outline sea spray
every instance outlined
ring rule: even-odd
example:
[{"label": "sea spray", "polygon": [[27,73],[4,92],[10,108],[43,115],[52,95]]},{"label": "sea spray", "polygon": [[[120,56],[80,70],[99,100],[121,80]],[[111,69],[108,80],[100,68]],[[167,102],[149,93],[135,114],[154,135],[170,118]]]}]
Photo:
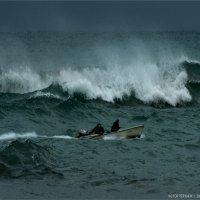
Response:
[{"label": "sea spray", "polygon": [[0,91],[4,93],[24,93],[31,92],[37,90],[43,89],[43,88],[48,86],[53,80],[53,78],[52,76],[48,76],[44,78],[41,77],[40,74],[33,70],[29,67],[28,66],[24,67],[21,66],[21,67],[13,69],[12,68],[8,70],[1,71],[0,82]]},{"label": "sea spray", "polygon": [[[45,39],[44,35],[38,33],[38,37],[33,34],[22,34],[19,38],[19,44],[25,44],[27,53],[25,57],[29,55],[32,59],[24,59],[28,62],[26,67],[19,66],[18,62],[11,63],[14,67],[10,68],[5,62],[1,63],[0,92],[7,93],[26,93],[41,90],[48,87],[53,83],[57,83],[72,97],[76,94],[82,94],[89,100],[101,98],[103,101],[112,102],[116,100],[123,100],[124,96],[129,97],[134,93],[134,97],[146,104],[160,102],[166,103],[175,106],[183,102],[190,102],[192,97],[187,88],[188,74],[187,70],[180,66],[184,61],[191,62],[183,47],[176,43],[177,48],[172,48],[172,43],[161,34],[116,34],[84,34],[72,35],[73,37],[64,34],[59,35],[53,34],[48,36],[49,44]],[[58,94],[51,91],[44,95],[40,93],[32,96],[37,98],[39,96],[56,98]],[[21,48],[19,45],[19,53]],[[18,48],[18,45],[13,48]]]},{"label": "sea spray", "polygon": [[[10,71],[3,73],[0,79],[0,86],[1,92],[20,93],[25,93],[37,90],[40,90],[49,86],[52,82],[57,83],[62,87],[64,91],[68,92],[71,97],[76,93],[81,93],[85,95],[87,99],[93,99],[100,98],[105,101],[112,102],[116,99],[122,100],[125,95],[130,96],[133,92],[136,98],[145,103],[149,103],[161,101],[165,102],[175,107],[178,103],[191,101],[192,98],[186,86],[187,80],[188,79],[187,72],[183,69],[179,68],[179,65],[173,66],[175,68],[165,68],[155,63],[145,63],[137,61],[132,63],[132,65],[124,65],[123,67],[116,64],[113,66],[109,66],[102,68],[97,67],[80,69],[78,70],[70,68],[60,70],[60,72],[53,74],[47,74],[47,78],[43,78],[37,73],[28,68],[18,71]],[[31,98],[41,96],[45,96],[59,98],[57,94],[39,92],[31,96]]]},{"label": "sea spray", "polygon": [[61,71],[59,80],[64,89],[71,95],[75,93],[81,93],[85,94],[88,99],[93,99],[100,98],[106,101],[110,102],[114,102],[115,99],[123,99],[124,95],[130,96],[133,91],[136,97],[140,100],[145,103],[149,103],[161,101],[165,102],[175,107],[178,103],[191,101],[192,98],[186,86],[187,80],[187,72],[182,69],[179,70],[175,68],[174,70],[168,71],[168,68],[160,70],[159,65],[153,64],[134,63],[130,66],[123,66],[123,70],[121,66],[109,67],[101,70],[97,68],[91,69],[86,69],[79,71],[69,69]]}]

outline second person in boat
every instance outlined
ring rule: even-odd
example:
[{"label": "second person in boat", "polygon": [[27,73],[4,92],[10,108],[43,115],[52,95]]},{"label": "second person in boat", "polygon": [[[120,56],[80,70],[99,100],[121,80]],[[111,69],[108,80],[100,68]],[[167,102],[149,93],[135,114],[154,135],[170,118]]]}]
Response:
[{"label": "second person in boat", "polygon": [[104,130],[103,126],[99,123],[88,133],[90,134],[94,133],[99,135],[103,135],[105,131]]},{"label": "second person in boat", "polygon": [[119,120],[117,119],[113,124],[111,128],[111,132],[114,132],[119,130],[120,128],[119,124]]}]

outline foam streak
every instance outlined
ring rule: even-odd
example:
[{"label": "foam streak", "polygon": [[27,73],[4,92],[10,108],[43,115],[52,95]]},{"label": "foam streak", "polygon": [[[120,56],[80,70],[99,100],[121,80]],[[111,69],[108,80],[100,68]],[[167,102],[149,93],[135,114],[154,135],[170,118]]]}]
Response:
[{"label": "foam streak", "polygon": [[39,136],[34,132],[21,133],[9,132],[7,133],[3,133],[5,134],[0,135],[0,140],[12,140],[20,138],[35,138]]}]

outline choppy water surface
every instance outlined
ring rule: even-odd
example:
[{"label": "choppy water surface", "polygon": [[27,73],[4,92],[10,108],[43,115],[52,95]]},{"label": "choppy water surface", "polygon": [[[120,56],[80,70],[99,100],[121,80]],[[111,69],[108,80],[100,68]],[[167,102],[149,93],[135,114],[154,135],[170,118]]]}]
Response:
[{"label": "choppy water surface", "polygon": [[[127,199],[136,198],[167,198],[169,194],[175,193],[182,194],[197,194],[199,190],[199,157],[200,139],[199,135],[200,127],[199,117],[200,89],[199,33],[163,33],[117,34],[77,34],[55,33],[32,33],[0,34],[0,121],[0,180],[2,198],[79,198]],[[89,140],[76,138],[79,130],[84,129],[89,130],[100,121],[107,130],[118,117],[123,128],[144,124],[144,131],[141,139],[122,139],[110,138],[106,140]]]}]

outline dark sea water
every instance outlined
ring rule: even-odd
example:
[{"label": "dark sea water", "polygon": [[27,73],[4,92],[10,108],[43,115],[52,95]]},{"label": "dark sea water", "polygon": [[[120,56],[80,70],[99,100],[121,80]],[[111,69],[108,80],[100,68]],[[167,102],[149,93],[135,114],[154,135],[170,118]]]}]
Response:
[{"label": "dark sea water", "polygon": [[[0,195],[0,199],[146,199],[169,199],[171,194],[184,195],[192,194],[195,199],[200,192],[200,106],[200,33],[192,32],[102,33],[82,33],[0,33]],[[144,130],[141,139],[120,139],[112,138],[105,140],[89,140],[76,138],[80,129],[91,130],[99,121],[108,130],[116,119],[120,119],[120,126],[126,128],[143,124]]]}]

